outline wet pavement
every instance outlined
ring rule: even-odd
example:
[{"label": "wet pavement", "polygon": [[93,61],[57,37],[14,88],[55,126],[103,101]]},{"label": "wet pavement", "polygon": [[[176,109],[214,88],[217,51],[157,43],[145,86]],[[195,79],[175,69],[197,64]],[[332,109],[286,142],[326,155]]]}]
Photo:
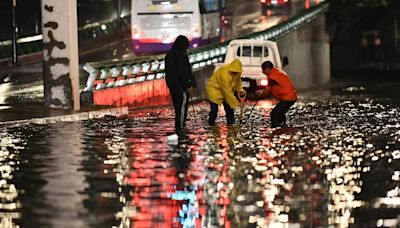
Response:
[{"label": "wet pavement", "polygon": [[119,118],[109,116],[98,120],[42,125],[27,125],[0,128],[1,141],[0,172],[1,177],[0,206],[1,227],[119,227],[398,227],[400,223],[400,112],[399,79],[393,78],[389,81],[370,80],[364,83],[341,82],[333,86],[301,92],[299,100],[288,114],[290,128],[278,129],[269,128],[269,113],[274,104],[271,100],[259,101],[253,110],[254,102],[248,102],[245,108],[242,123],[228,128],[223,117],[218,119],[216,128],[205,125],[209,107],[205,102],[189,107],[188,130],[176,146],[169,146],[165,137],[173,132],[173,112],[167,108],[132,110],[129,115]]}]

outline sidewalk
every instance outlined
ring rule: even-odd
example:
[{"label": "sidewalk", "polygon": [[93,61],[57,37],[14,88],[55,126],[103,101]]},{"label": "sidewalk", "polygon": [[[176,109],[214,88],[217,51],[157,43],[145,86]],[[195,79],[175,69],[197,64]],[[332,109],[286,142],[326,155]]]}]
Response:
[{"label": "sidewalk", "polygon": [[85,120],[95,118],[100,118],[106,115],[111,115],[116,116],[128,113],[128,107],[121,107],[97,106],[86,104],[81,104],[81,110],[77,112],[72,110],[56,109],[45,106],[43,99],[43,82],[42,63],[28,64],[12,68],[0,69],[0,127],[7,125],[11,125],[28,123],[43,124],[56,122]]},{"label": "sidewalk", "polygon": [[[101,117],[105,115],[118,115],[128,113],[128,107],[119,108],[104,106],[95,106],[82,103],[80,112],[75,112],[71,110],[56,109],[50,108],[44,105],[43,96],[43,83],[42,52],[18,57],[18,65],[13,66],[10,59],[0,59],[0,126],[12,124],[27,123],[29,122],[38,124],[59,121],[73,121]],[[126,41],[126,38],[118,36],[107,37],[96,42],[87,42],[82,44],[79,51],[81,64],[91,60],[97,56],[105,56],[103,52],[109,52],[109,48],[117,46]],[[81,76],[80,83],[82,87],[86,82],[86,79]],[[80,75],[85,75],[81,72]]]},{"label": "sidewalk", "polygon": [[[67,122],[100,118],[108,115],[113,116],[118,116],[130,113],[128,107],[121,107],[99,106],[85,104],[81,104],[81,109],[78,111],[51,108],[47,107],[41,99],[33,100],[29,98],[29,94],[23,94],[18,101],[12,101],[11,103],[7,103],[7,99],[4,98],[0,90],[0,100],[2,102],[0,105],[0,128],[4,126],[23,124],[31,123],[36,124],[44,124],[58,122]],[[4,83],[0,83],[0,89],[2,90]]]},{"label": "sidewalk", "polygon": [[35,103],[30,104],[25,104],[22,106],[13,106],[7,109],[0,110],[0,127],[3,126],[26,124],[30,123],[33,124],[45,124],[59,122],[68,122],[92,119],[101,118],[105,116],[117,116],[124,115],[129,113],[128,107],[83,107],[80,111],[76,112],[69,110],[52,109],[47,107],[43,104]]},{"label": "sidewalk", "polygon": [[48,107],[44,104],[43,97],[42,86],[35,86],[31,88],[12,91],[7,94],[4,90],[10,82],[6,82],[4,83],[0,83],[0,127],[4,126],[29,123],[38,124],[44,124],[58,122],[66,122],[101,118],[107,115],[116,116],[127,114],[129,112],[128,107],[120,107],[100,106],[85,104],[81,104],[81,109],[78,111],[63,109],[57,109]]}]

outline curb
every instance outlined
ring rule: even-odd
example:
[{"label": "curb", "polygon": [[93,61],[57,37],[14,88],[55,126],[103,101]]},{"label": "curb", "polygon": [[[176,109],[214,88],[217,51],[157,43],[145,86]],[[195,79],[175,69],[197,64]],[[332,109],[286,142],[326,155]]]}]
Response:
[{"label": "curb", "polygon": [[16,126],[26,124],[36,124],[40,125],[53,123],[60,122],[72,122],[85,120],[102,118],[107,115],[117,116],[129,114],[129,110],[127,106],[124,107],[120,107],[101,110],[96,111],[92,111],[67,115],[48,117],[41,118],[37,118],[22,120],[16,120],[10,121],[0,122],[0,126],[2,127],[6,125],[8,126],[11,125]]}]

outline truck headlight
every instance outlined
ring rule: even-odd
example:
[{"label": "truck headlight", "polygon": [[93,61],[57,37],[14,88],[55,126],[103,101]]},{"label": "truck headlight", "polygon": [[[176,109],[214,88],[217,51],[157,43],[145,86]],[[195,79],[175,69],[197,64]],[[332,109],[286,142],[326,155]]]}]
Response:
[{"label": "truck headlight", "polygon": [[268,80],[266,79],[260,79],[262,80],[258,80],[257,84],[259,85],[257,86],[267,86],[268,84]]}]

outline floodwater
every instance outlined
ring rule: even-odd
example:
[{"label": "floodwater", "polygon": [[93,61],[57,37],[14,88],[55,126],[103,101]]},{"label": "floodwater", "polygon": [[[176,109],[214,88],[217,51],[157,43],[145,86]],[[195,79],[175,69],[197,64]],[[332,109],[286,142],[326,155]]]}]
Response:
[{"label": "floodwater", "polygon": [[119,118],[109,116],[104,119],[80,122],[45,125],[27,125],[1,128],[0,173],[0,227],[104,227],[400,227],[400,105],[397,87],[399,83],[385,83],[342,87],[302,94],[288,115],[290,128],[280,129],[269,129],[269,113],[274,103],[268,100],[260,102],[252,109],[254,102],[249,102],[245,108],[242,123],[228,128],[223,117],[219,117],[216,128],[205,125],[209,107],[205,102],[189,107],[188,131],[176,146],[169,146],[165,137],[173,132],[173,112],[169,109],[133,110],[129,115]]}]

